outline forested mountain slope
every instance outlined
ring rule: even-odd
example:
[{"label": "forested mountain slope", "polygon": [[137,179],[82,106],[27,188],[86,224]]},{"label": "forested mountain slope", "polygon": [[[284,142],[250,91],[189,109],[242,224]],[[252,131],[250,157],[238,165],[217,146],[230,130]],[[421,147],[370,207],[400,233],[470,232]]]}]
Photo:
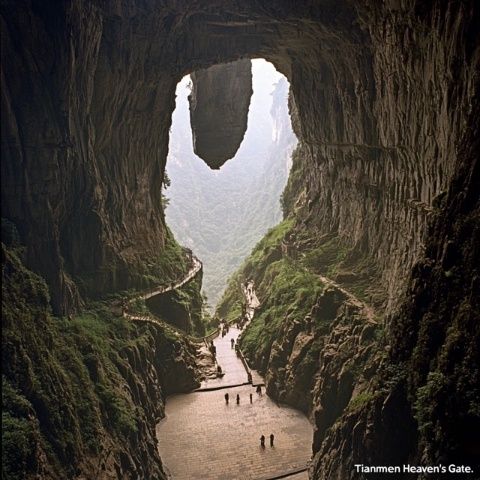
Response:
[{"label": "forested mountain slope", "polygon": [[216,304],[231,274],[239,265],[266,231],[281,220],[281,209],[279,199],[286,182],[291,162],[290,155],[296,143],[296,138],[291,129],[288,111],[288,83],[284,77],[277,73],[272,65],[262,60],[254,60],[253,65],[253,94],[249,115],[249,123],[245,138],[236,156],[218,171],[212,171],[193,153],[187,97],[188,91],[188,78],[182,80],[177,90],[177,107],[174,111],[167,169],[171,184],[165,193],[169,201],[165,216],[179,242],[193,249],[204,264],[204,291],[212,305]]}]

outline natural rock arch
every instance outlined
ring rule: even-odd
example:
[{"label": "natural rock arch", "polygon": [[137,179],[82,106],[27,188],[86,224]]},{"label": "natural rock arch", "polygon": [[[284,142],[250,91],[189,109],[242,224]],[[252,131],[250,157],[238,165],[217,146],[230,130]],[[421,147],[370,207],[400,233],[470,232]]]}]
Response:
[{"label": "natural rock arch", "polygon": [[[78,2],[54,7],[30,8],[30,1],[5,10],[5,93],[2,101],[5,114],[3,216],[23,225],[30,266],[44,274],[52,288],[54,310],[66,311],[78,302],[71,277],[83,280],[85,294],[95,290],[104,292],[136,284],[143,259],[155,257],[166,236],[160,196],[176,82],[184,75],[200,68],[245,57],[264,57],[289,79],[295,101],[294,124],[309,171],[306,181],[305,221],[315,223],[320,231],[336,230],[363,251],[375,253],[391,292],[398,290],[397,278],[403,277],[421,245],[421,235],[432,199],[445,188],[454,168],[455,142],[462,137],[462,122],[472,94],[475,56],[465,34],[472,28],[473,9],[462,4],[456,7],[439,2],[426,9],[343,2],[246,2],[214,1],[207,4],[173,0],[160,7]],[[14,56],[15,44],[22,40],[28,55]],[[456,80],[457,62],[464,61],[460,82]],[[27,27],[38,33],[43,43],[26,34]],[[376,233],[365,228],[372,223],[377,225]],[[450,74],[440,76],[442,67]]]},{"label": "natural rock arch", "polygon": [[[393,327],[393,355],[399,361],[414,359],[406,366],[419,369],[404,386],[414,389],[424,384],[433,357],[438,356],[449,325],[447,315],[462,302],[471,306],[473,296],[462,285],[477,285],[475,249],[479,244],[471,233],[478,214],[478,159],[478,72],[479,68],[478,7],[474,2],[372,2],[216,0],[207,3],[187,0],[136,3],[76,1],[61,3],[22,0],[2,5],[2,216],[16,224],[26,249],[26,263],[48,280],[55,313],[66,313],[79,304],[81,294],[98,294],[138,285],[146,262],[155,261],[165,244],[166,230],[161,204],[161,191],[176,84],[183,75],[210,66],[245,58],[264,57],[291,81],[293,124],[300,141],[297,168],[298,180],[292,179],[297,220],[322,234],[334,232],[355,251],[374,259],[389,294],[388,311],[392,307],[416,258],[421,255],[427,217],[434,216],[434,240],[426,238],[428,260],[415,269],[410,304],[406,304]],[[390,412],[412,420],[405,391],[387,392],[389,404],[381,397],[357,415],[350,415],[325,440],[316,438],[323,464],[316,464],[317,474],[327,477],[332,472],[347,478],[356,458],[380,458],[389,432],[377,414],[387,406]],[[459,332],[465,336],[452,339],[468,366],[476,337],[464,337],[475,328],[474,315],[457,316]],[[446,273],[440,267],[452,265],[452,257],[463,269],[463,282],[449,289],[448,303],[443,303]],[[362,441],[374,418],[374,445],[354,452],[350,426],[360,425],[354,433]],[[449,419],[437,418],[447,438],[464,438],[452,429]],[[458,385],[449,378],[441,387],[454,398]],[[330,457],[333,442],[342,446],[341,454]],[[431,310],[441,322],[434,323],[428,315]],[[428,296],[429,281],[436,293]],[[468,213],[471,224],[461,222]],[[421,327],[424,337],[417,343]]]}]

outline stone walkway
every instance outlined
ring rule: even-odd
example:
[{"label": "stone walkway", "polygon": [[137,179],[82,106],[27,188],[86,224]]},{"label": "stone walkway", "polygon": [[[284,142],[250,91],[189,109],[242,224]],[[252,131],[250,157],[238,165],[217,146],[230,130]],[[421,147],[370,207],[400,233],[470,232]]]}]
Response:
[{"label": "stone walkway", "polygon": [[231,339],[237,340],[240,330],[235,327],[230,327],[228,333],[222,339],[221,335],[213,340],[216,350],[217,363],[221,366],[222,370],[225,374],[223,377],[212,379],[207,379],[202,382],[200,389],[211,388],[220,388],[235,385],[240,385],[248,382],[248,377],[244,366],[239,356],[236,355],[235,350],[231,348]]},{"label": "stone walkway", "polygon": [[[265,480],[299,470],[306,467],[311,456],[313,429],[307,418],[301,413],[288,407],[276,405],[267,395],[262,387],[262,395],[257,394],[254,385],[240,385],[248,382],[247,372],[240,358],[231,346],[231,339],[237,340],[241,330],[231,326],[228,332],[222,339],[221,335],[213,340],[216,350],[217,361],[225,373],[224,377],[205,380],[197,392],[168,397],[166,404],[166,416],[157,426],[158,449],[166,471],[173,480]],[[252,290],[245,292],[248,306],[259,306],[252,284]],[[308,480],[308,473],[302,472],[286,477],[292,480]],[[264,382],[263,378],[253,371],[254,384]],[[275,447],[269,447],[269,433],[275,434]],[[263,433],[266,438],[266,448],[260,448],[260,437]],[[229,405],[225,401],[225,393],[229,393]],[[249,321],[253,316],[254,308],[250,309]],[[240,405],[236,404],[237,393],[240,397]]]},{"label": "stone walkway", "polygon": [[[251,385],[206,392],[198,392],[168,397],[166,405],[166,416],[157,426],[157,437],[159,441],[159,452],[167,472],[174,480],[254,480],[266,479],[305,467],[310,458],[313,429],[306,417],[302,413],[290,408],[276,405],[266,394],[259,395]],[[271,432],[275,435],[275,446],[271,449],[268,438]],[[266,438],[266,447],[261,449],[259,438],[263,433]],[[230,399],[227,406],[223,397],[228,391]],[[236,394],[240,394],[240,405],[236,404]],[[253,396],[253,403],[248,399],[251,392]]]},{"label": "stone walkway", "polygon": [[[255,291],[255,285],[253,280],[249,280],[244,284],[241,285],[242,291],[245,298],[246,304],[246,312],[247,322],[245,323],[245,327],[252,321],[256,310],[260,305],[258,298]],[[249,366],[253,386],[254,385],[264,385],[264,379],[257,371],[253,369]]]},{"label": "stone walkway", "polygon": [[[261,395],[256,393],[255,387],[248,383],[247,369],[231,343],[232,338],[236,342],[241,331],[232,325],[225,336],[217,336],[213,341],[216,348],[216,358],[225,376],[206,380],[196,392],[168,397],[166,404],[166,416],[157,426],[158,449],[166,472],[174,480],[266,480],[291,472],[290,480],[308,480],[307,472],[295,473],[307,466],[310,458],[313,429],[307,418],[301,413],[291,408],[277,405],[267,396],[263,387]],[[252,319],[259,302],[251,281],[243,288],[247,303],[248,322]],[[264,380],[257,372],[251,371],[254,384],[263,384]],[[260,447],[260,437],[263,433],[267,439],[265,448]],[[275,436],[274,448],[269,446],[269,436],[272,432]],[[229,393],[229,404],[225,400],[225,393]],[[240,397],[240,404],[236,402],[237,393]]]}]

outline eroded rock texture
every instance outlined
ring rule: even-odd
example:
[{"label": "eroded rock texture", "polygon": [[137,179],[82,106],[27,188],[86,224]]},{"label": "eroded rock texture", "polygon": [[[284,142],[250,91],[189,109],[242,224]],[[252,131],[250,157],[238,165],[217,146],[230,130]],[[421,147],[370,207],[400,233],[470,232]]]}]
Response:
[{"label": "eroded rock texture", "polygon": [[191,76],[192,84],[192,91],[189,96],[190,112],[193,140],[194,152],[200,157],[212,168],[216,169],[221,167],[226,161],[234,156],[240,146],[247,128],[248,113],[252,92],[252,82],[251,61],[247,59],[220,65],[213,66],[207,69],[193,72]]},{"label": "eroded rock texture", "polygon": [[[478,138],[473,112],[479,69],[478,1],[305,1],[286,2],[282,0],[129,2],[80,0],[60,3],[19,0],[2,3],[2,215],[17,226],[26,249],[26,264],[48,280],[55,312],[67,312],[79,303],[79,293],[95,294],[136,286],[162,258],[166,243],[160,188],[163,179],[175,85],[185,73],[248,57],[265,57],[290,79],[296,132],[301,144],[287,193],[291,212],[306,231],[317,237],[329,233],[376,267],[380,284],[386,292],[384,310],[390,313],[404,302],[405,283],[415,262],[424,262],[424,273],[413,273],[420,283],[434,281],[432,289],[413,284],[414,308],[404,307],[402,317],[390,316],[386,344],[421,362],[420,376],[404,384],[408,397],[386,381],[384,390],[402,424],[409,424],[416,397],[427,398],[437,387],[451,394],[456,383],[435,375],[429,383],[427,370],[438,361],[440,375],[446,376],[463,364],[466,378],[476,367],[471,358],[472,349],[453,335],[454,318],[446,312],[472,310],[478,294],[465,292],[465,285],[476,285],[478,275],[469,262],[475,260],[469,252],[479,247],[472,227],[450,231],[467,212],[478,215],[478,186],[468,174],[475,159],[470,153]],[[360,427],[351,434],[356,417],[342,417],[314,446],[319,451],[313,471],[315,478],[348,478],[355,457],[351,449],[360,447],[364,459],[374,458],[386,430],[376,421],[385,404],[375,396],[377,404],[366,402],[364,436]],[[443,443],[430,434],[410,442],[407,451],[397,454],[392,446],[383,450],[400,464],[402,459],[460,457],[466,438],[440,414],[448,408],[423,411],[425,422],[439,424],[439,439],[454,435],[456,445]],[[439,265],[453,259],[466,266],[463,277],[455,272],[442,276]],[[459,389],[455,406],[465,405],[476,395],[467,380]],[[465,316],[458,326],[478,333],[478,325]],[[433,215],[437,226],[425,236],[428,217]],[[407,346],[396,340],[405,331],[411,341]],[[385,369],[398,361],[394,358],[385,360]],[[447,285],[445,278],[458,279],[458,284]],[[429,274],[429,260],[436,265]],[[448,302],[436,304],[447,294]],[[444,197],[441,209],[434,207]]]},{"label": "eroded rock texture", "polygon": [[[480,346],[479,266],[480,262],[480,201],[479,197],[480,175],[478,156],[480,134],[478,125],[473,122],[458,147],[459,169],[446,194],[435,203],[435,211],[428,230],[425,256],[414,267],[409,284],[407,299],[390,321],[388,334],[389,352],[381,361],[373,362],[371,366],[379,368],[363,404],[359,404],[354,411],[345,413],[328,433],[316,456],[312,472],[314,478],[355,478],[350,467],[355,463],[386,464],[400,464],[407,461],[425,465],[450,464],[467,464],[478,472],[480,447],[477,433],[479,429],[480,383],[478,353]],[[472,100],[472,115],[478,117],[480,110],[479,96]]]},{"label": "eroded rock texture", "polygon": [[375,349],[374,345],[378,340],[375,334],[380,330],[378,324],[368,320],[358,307],[349,302],[343,293],[335,288],[329,287],[321,294],[308,314],[303,319],[285,322],[278,336],[278,340],[273,343],[270,354],[266,379],[268,392],[281,401],[300,409],[307,414],[312,413],[316,427],[314,443],[316,448],[321,444],[326,432],[349,403],[356,390],[362,390],[360,383],[369,380],[374,372],[367,372],[364,367]]},{"label": "eroded rock texture", "polygon": [[446,2],[393,4],[309,2],[245,2],[239,4],[218,0],[204,4],[179,0],[145,6],[81,1],[41,7],[26,0],[6,3],[3,9],[3,46],[4,84],[2,100],[3,216],[18,224],[28,249],[29,265],[44,276],[52,287],[52,302],[56,311],[66,311],[78,303],[78,284],[84,293],[105,292],[137,285],[142,274],[153,268],[164,247],[166,235],[160,195],[176,81],[185,73],[245,57],[261,56],[273,62],[289,79],[298,110],[297,132],[309,160],[304,185],[310,212],[307,220],[322,231],[336,231],[361,250],[372,252],[380,264],[392,304],[398,288],[415,256],[422,252],[421,235],[432,198],[446,188],[455,164],[455,142],[462,134],[462,124],[474,86],[477,55],[472,23],[474,2],[454,3]]},{"label": "eroded rock texture", "polygon": [[165,397],[170,393],[188,391],[196,387],[195,347],[179,338],[173,339],[158,325],[134,324],[104,311],[86,314],[82,317],[65,319],[53,318],[49,312],[47,287],[42,279],[24,267],[18,257],[18,249],[7,249],[2,247],[2,443],[2,474],[5,478],[48,479],[85,478],[119,479],[140,478],[166,479],[158,453],[155,424],[164,414]]}]

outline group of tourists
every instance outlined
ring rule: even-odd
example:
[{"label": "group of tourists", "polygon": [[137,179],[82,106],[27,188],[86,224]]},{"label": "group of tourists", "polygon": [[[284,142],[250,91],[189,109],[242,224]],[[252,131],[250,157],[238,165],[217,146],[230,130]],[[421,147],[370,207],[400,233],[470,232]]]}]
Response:
[{"label": "group of tourists", "polygon": [[242,312],[241,317],[237,320],[236,325],[239,330],[243,330],[244,327],[248,320],[248,318],[246,312],[246,308],[245,304],[242,304]]},{"label": "group of tourists", "polygon": [[[224,396],[226,404],[228,405],[229,403],[229,394],[227,393],[226,392]],[[240,396],[238,393],[236,396],[236,404],[239,405],[240,403]]]},{"label": "group of tourists", "polygon": [[229,331],[229,324],[224,320],[226,319],[221,319],[220,322],[220,326],[221,334],[222,338],[226,336],[226,335]]},{"label": "group of tourists", "polygon": [[[262,434],[260,438],[260,446],[263,448],[265,448],[265,436]],[[274,435],[272,432],[269,437],[270,439],[270,447],[273,447],[274,445]]]},{"label": "group of tourists", "polygon": [[[257,385],[256,389],[256,393],[260,395],[261,397],[262,393],[262,390],[261,385]],[[230,397],[228,391],[224,396],[226,405],[228,405]],[[236,396],[236,404],[239,405],[240,403],[240,396],[238,393]],[[251,393],[250,392],[249,397],[250,403],[253,403],[253,394]]]},{"label": "group of tourists", "polygon": [[[260,446],[265,449],[265,443],[266,437],[262,434],[260,438]],[[270,447],[274,447],[274,438],[275,438],[273,433],[272,432],[269,436],[270,443]],[[224,394],[224,397],[226,405],[230,405],[229,404],[230,397],[228,392]],[[262,389],[261,385],[257,385],[256,389],[256,393],[260,395],[262,395]],[[240,406],[240,394],[236,394],[236,404]],[[251,392],[249,395],[250,404],[254,403],[253,402],[253,395]]]}]

